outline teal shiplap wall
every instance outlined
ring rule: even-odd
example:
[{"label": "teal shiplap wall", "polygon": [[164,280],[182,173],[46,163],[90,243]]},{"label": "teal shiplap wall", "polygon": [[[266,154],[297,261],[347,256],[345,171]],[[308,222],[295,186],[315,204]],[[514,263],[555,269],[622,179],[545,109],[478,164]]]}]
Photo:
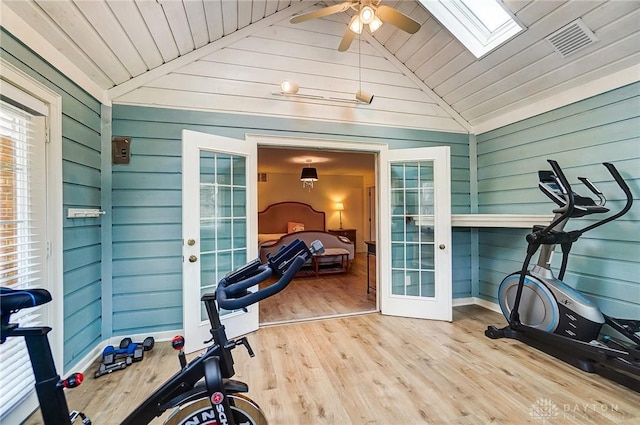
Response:
[{"label": "teal shiplap wall", "polygon": [[[256,134],[388,143],[390,148],[449,145],[452,153],[452,200],[454,213],[469,213],[469,152],[467,135],[364,126],[333,124],[329,126],[321,122],[189,111],[114,105],[112,113],[113,120],[112,135],[131,136],[131,160],[129,165],[114,165],[112,170],[113,200],[113,332],[120,335],[178,329],[182,327],[181,202],[181,131],[186,129],[241,139],[248,133]],[[468,230],[456,230],[453,235],[454,249],[454,297],[470,297],[470,239]]]},{"label": "teal shiplap wall", "polygon": [[[635,202],[630,212],[622,218],[585,234],[573,247],[565,282],[594,299],[605,313],[620,317],[638,317],[640,309],[640,174],[640,83],[635,83],[499,129],[477,136],[479,213],[550,214],[554,205],[537,188],[537,170],[550,168],[545,160],[554,159],[562,166],[576,192],[590,194],[577,180],[578,175],[589,177],[608,197],[607,207],[617,212],[624,204],[624,196],[601,163],[605,161],[614,163],[631,188]],[[495,303],[499,283],[506,274],[520,269],[525,253],[525,230],[483,229],[479,233],[479,293],[475,295]],[[581,228],[597,220],[587,217],[570,221],[566,230]],[[559,251],[553,259],[556,273],[561,257]]]},{"label": "teal shiplap wall", "polygon": [[[63,205],[65,213],[69,207],[82,208],[101,208],[100,201],[101,173],[100,168],[101,122],[101,104],[72,82],[2,28],[0,35],[0,53],[4,59],[60,95],[62,102]],[[76,363],[102,340],[101,327],[101,254],[100,219],[64,219],[63,227],[64,315],[64,370]]]}]

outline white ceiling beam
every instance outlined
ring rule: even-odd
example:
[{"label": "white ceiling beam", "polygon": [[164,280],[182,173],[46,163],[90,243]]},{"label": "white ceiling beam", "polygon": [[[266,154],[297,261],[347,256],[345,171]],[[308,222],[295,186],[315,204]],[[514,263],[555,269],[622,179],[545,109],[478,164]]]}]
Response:
[{"label": "white ceiling beam", "polygon": [[303,1],[290,6],[283,10],[275,13],[249,26],[234,32],[222,38],[164,64],[145,73],[120,84],[108,90],[108,99],[113,100],[159,78],[184,66],[200,59],[234,43],[239,40],[248,36],[267,27],[290,17],[310,7],[312,4]]}]

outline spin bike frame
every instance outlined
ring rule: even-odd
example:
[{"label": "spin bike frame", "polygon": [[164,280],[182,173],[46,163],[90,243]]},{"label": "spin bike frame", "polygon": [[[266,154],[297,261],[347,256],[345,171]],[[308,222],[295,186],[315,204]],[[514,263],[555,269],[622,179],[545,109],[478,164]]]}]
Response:
[{"label": "spin bike frame", "polygon": [[[181,370],[163,384],[140,405],[123,421],[122,425],[136,425],[148,423],[168,410],[205,397],[210,399],[218,424],[236,425],[227,395],[249,391],[245,383],[230,379],[235,374],[231,350],[238,345],[244,345],[252,358],[254,354],[246,338],[228,340],[218,312],[218,308],[229,310],[243,309],[284,289],[307,259],[314,253],[321,253],[324,249],[319,241],[315,241],[310,249],[299,239],[282,248],[262,265],[258,259],[227,275],[219,283],[215,293],[206,294],[202,297],[211,325],[212,344],[200,355],[187,364],[184,353],[179,354]],[[62,381],[56,370],[47,335],[51,331],[51,327],[39,327],[21,328],[16,324],[9,323],[10,314],[20,309],[44,304],[52,300],[50,294],[44,289],[14,291],[8,288],[2,288],[2,326],[1,343],[8,337],[24,337],[30,357],[35,379],[35,385],[41,412],[45,425],[71,424],[77,416],[82,416],[84,425],[92,422],[81,413],[75,411],[70,414],[64,392],[64,387],[74,387],[66,382],[70,379]],[[255,292],[247,290],[274,275],[282,276],[277,282]]]},{"label": "spin bike frame", "polygon": [[[575,204],[575,195],[567,179],[558,163],[552,160],[548,160],[557,178],[557,182],[566,202],[559,210],[555,210],[556,215],[548,226],[535,226],[526,239],[528,243],[527,254],[520,272],[518,287],[508,326],[500,329],[490,325],[485,332],[486,336],[493,339],[505,337],[519,340],[587,372],[598,374],[626,386],[635,391],[640,392],[640,351],[637,347],[625,347],[619,346],[615,348],[601,344],[596,345],[524,325],[520,322],[519,309],[525,280],[532,257],[541,246],[561,244],[563,256],[559,279],[563,278],[567,264],[567,259],[572,244],[584,233],[614,220],[625,214],[632,207],[633,197],[629,188],[613,164],[603,163],[626,196],[626,204],[619,212],[584,228],[567,232],[559,231],[574,212]],[[636,344],[640,344],[640,339],[622,325],[622,320],[603,315],[607,324],[624,335]],[[593,192],[598,194],[586,179],[579,179]]]}]

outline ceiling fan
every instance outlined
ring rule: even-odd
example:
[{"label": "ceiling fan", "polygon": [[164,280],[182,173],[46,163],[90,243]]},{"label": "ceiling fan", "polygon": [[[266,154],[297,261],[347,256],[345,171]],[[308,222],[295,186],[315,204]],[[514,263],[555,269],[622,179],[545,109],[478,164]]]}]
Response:
[{"label": "ceiling fan", "polygon": [[381,5],[382,0],[350,0],[334,5],[330,6],[291,18],[290,22],[294,24],[300,23],[309,20],[319,18],[346,11],[350,8],[358,12],[351,20],[338,48],[339,51],[346,51],[357,34],[361,33],[365,25],[368,26],[370,32],[374,32],[384,23],[389,23],[408,33],[413,34],[419,30],[421,26],[420,24],[392,7]]}]

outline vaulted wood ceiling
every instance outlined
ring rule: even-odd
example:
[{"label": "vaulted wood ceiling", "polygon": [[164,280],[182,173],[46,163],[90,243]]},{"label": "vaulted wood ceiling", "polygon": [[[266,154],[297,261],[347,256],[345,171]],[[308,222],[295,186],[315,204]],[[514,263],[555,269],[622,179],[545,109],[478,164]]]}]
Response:
[{"label": "vaulted wood ceiling", "polygon": [[[288,22],[291,16],[338,2],[247,0],[2,0],[2,25],[102,101],[264,115],[450,131],[478,133],[539,113],[573,100],[638,80],[640,65],[640,1],[558,1],[504,0],[504,4],[526,28],[525,32],[478,60],[416,1],[382,0],[423,24],[414,36],[386,24],[372,35],[365,32],[345,53],[336,52],[350,15],[346,12],[294,25]],[[560,56],[545,38],[580,17],[599,41],[567,57]],[[289,99],[274,95],[284,78],[296,80],[302,92],[315,96],[351,99],[359,88],[376,95],[370,106],[302,98]]]}]

